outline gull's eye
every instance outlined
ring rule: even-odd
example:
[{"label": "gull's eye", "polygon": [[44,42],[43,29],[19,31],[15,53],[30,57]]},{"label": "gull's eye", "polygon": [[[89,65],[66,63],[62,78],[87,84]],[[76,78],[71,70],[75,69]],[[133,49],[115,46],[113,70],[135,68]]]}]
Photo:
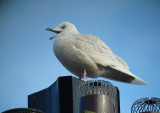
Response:
[{"label": "gull's eye", "polygon": [[63,26],[62,29],[65,29],[65,26]]}]

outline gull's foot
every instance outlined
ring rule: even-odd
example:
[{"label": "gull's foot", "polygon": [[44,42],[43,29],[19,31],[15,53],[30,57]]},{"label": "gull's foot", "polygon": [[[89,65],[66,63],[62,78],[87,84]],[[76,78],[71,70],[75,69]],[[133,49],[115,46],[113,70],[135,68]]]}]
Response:
[{"label": "gull's foot", "polygon": [[86,79],[87,73],[85,69],[84,68],[83,78],[84,82]]}]

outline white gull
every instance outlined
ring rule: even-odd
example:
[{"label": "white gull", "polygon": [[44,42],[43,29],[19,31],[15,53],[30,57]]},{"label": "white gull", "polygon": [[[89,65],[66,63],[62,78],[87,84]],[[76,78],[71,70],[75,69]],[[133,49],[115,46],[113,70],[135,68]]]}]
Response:
[{"label": "white gull", "polygon": [[69,70],[72,73],[81,78],[84,74],[84,81],[86,76],[89,77],[94,78],[101,77],[110,79],[122,82],[145,85],[146,84],[143,80],[139,78],[129,71],[128,65],[127,65],[125,61],[113,53],[111,49],[108,47],[106,45],[103,41],[95,36],[91,35],[84,34],[80,34],[76,28],[72,23],[67,22],[63,22],[54,29],[48,28],[46,29],[48,30],[56,33],[58,34],[50,38],[51,39],[56,38],[53,45],[53,50],[56,56],[63,66]]}]

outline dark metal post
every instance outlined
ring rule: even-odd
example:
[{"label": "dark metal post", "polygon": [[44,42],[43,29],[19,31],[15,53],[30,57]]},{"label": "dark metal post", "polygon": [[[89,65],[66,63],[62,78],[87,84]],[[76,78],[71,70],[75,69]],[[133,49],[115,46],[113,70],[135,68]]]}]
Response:
[{"label": "dark metal post", "polygon": [[84,111],[90,111],[92,113],[116,113],[115,104],[116,88],[110,83],[106,81],[98,80],[100,81],[90,81],[84,82],[80,85],[78,90],[79,100],[79,113],[84,113]]}]

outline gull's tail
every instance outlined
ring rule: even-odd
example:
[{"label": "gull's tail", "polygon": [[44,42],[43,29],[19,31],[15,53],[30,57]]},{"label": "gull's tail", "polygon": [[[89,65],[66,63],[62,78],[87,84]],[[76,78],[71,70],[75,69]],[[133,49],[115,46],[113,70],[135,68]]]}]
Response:
[{"label": "gull's tail", "polygon": [[134,84],[142,85],[146,85],[146,82],[136,76],[127,70],[121,69],[119,69],[115,67],[111,67],[107,66],[106,68],[107,70],[107,74],[102,75],[101,77],[110,79],[122,82]]}]

